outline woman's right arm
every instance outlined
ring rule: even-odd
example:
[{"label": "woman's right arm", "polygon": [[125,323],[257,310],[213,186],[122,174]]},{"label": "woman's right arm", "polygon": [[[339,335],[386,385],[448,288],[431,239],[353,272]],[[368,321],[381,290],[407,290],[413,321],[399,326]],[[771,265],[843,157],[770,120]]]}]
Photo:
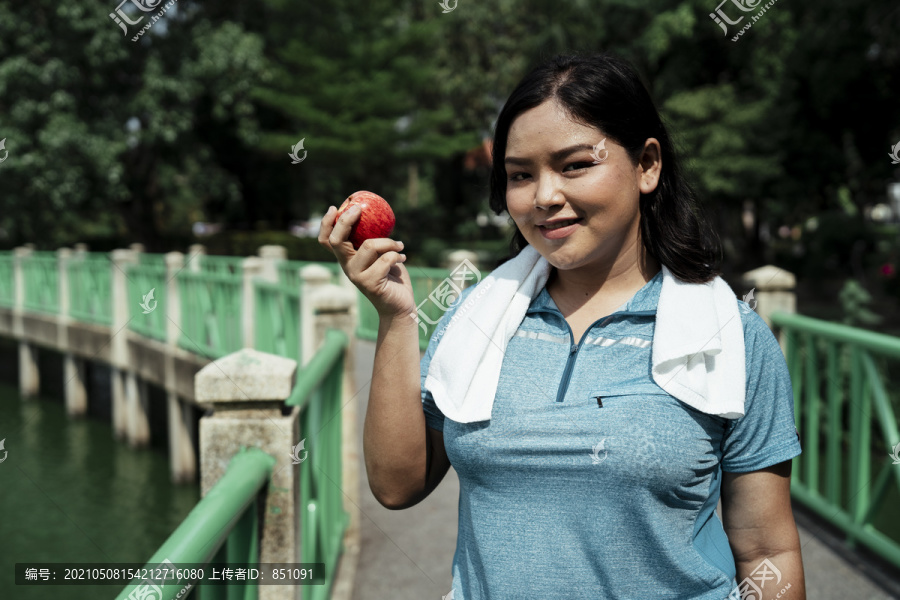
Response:
[{"label": "woman's right arm", "polygon": [[370,487],[376,499],[387,508],[400,509],[415,505],[430,494],[440,482],[450,466],[444,447],[442,433],[426,426],[421,400],[418,324],[410,315],[417,313],[409,274],[403,265],[402,244],[388,238],[368,239],[356,251],[348,240],[350,229],[359,216],[359,208],[348,211],[332,226],[336,209],[331,206],[322,221],[318,241],[335,254],[348,278],[372,302],[379,314],[379,325],[371,386],[363,433],[364,458]]}]

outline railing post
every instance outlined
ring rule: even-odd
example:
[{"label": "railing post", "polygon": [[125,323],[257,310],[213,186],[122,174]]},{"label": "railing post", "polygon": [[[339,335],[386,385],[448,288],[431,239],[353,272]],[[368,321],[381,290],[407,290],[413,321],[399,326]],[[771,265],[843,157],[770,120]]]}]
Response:
[{"label": "railing post", "polygon": [[317,337],[315,321],[315,306],[312,300],[314,292],[329,284],[331,280],[331,273],[324,266],[312,264],[300,269],[300,299],[301,349],[302,365],[306,365],[311,359],[316,349],[324,337],[324,333]]},{"label": "railing post", "polygon": [[203,257],[208,253],[204,244],[193,244],[189,246],[188,255],[186,259],[186,262],[188,266],[188,270],[192,272],[198,272],[201,270]]},{"label": "railing post", "polygon": [[255,344],[255,297],[253,284],[253,280],[262,276],[263,270],[263,259],[251,256],[244,259],[241,263],[243,285],[242,286],[242,312],[241,316],[243,343],[243,348],[253,348]]},{"label": "railing post", "polygon": [[[58,263],[59,305],[58,324],[58,346],[64,354],[64,390],[67,413],[69,417],[83,416],[87,411],[87,395],[85,383],[85,362],[83,358],[77,357],[70,351],[68,341],[68,331],[71,320],[71,304],[69,274],[68,266],[73,257],[72,251],[67,248],[57,249]],[[83,259],[83,253],[79,253],[76,259]]]},{"label": "railing post", "polygon": [[276,282],[279,280],[278,269],[278,263],[287,260],[287,251],[285,247],[278,245],[266,245],[259,247],[258,253],[263,262],[262,277],[267,281]]},{"label": "railing post", "polygon": [[[771,314],[777,311],[796,313],[796,298],[795,294],[796,280],[794,274],[773,265],[767,265],[745,273],[743,279],[747,288],[745,296],[752,288],[756,302],[755,310],[771,329],[772,327]],[[779,333],[778,337],[783,353],[786,349],[786,340],[783,333]],[[753,307],[752,300],[749,305]]]},{"label": "railing post", "polygon": [[469,250],[459,249],[461,250],[454,250],[448,253],[445,262],[445,268],[454,269],[465,260],[468,260],[474,267],[478,268],[478,256],[476,253]]},{"label": "railing post", "polygon": [[[204,497],[225,472],[232,457],[243,447],[257,447],[276,459],[267,493],[263,494],[265,505],[260,513],[259,563],[300,563],[299,468],[291,458],[292,448],[299,440],[299,409],[283,416],[284,400],[289,397],[296,382],[297,361],[245,348],[206,365],[195,375],[195,394],[197,402],[212,405],[212,412],[200,419],[200,467],[201,493]],[[300,586],[274,585],[260,585],[258,599],[263,600],[293,600],[299,597]]]},{"label": "railing post", "polygon": [[33,244],[27,244],[23,247],[14,248],[14,279],[15,297],[13,309],[13,334],[19,340],[19,377],[20,395],[25,398],[39,394],[39,375],[37,353],[37,349],[35,345],[26,341],[24,336],[25,284],[24,264],[33,253]]},{"label": "railing post", "polygon": [[182,323],[178,281],[176,274],[185,267],[185,256],[180,252],[170,252],[165,255],[165,262],[168,282],[165,292],[165,307],[167,319],[166,330],[166,343],[169,347],[164,359],[165,377],[165,387],[167,394],[167,405],[170,470],[172,481],[176,483],[192,482],[196,480],[196,441],[193,436],[192,417],[192,405],[181,400],[176,391],[177,387],[175,361]]},{"label": "railing post", "polygon": [[[352,598],[360,547],[360,470],[361,460],[358,429],[358,396],[354,378],[357,288],[350,289],[342,284],[318,284],[301,295],[301,301],[308,296],[308,302],[314,312],[314,328],[304,326],[303,330],[312,329],[314,348],[320,348],[328,329],[338,329],[344,332],[348,339],[343,368],[340,405],[341,433],[341,485],[344,511],[351,515],[343,538],[344,552],[335,578],[332,599]],[[307,271],[314,268],[325,270],[315,265],[303,268],[304,281],[316,281],[308,275],[316,276],[316,271]]]},{"label": "railing post", "polygon": [[137,264],[137,256],[131,249],[118,249],[110,252],[111,272],[112,319],[110,347],[112,405],[112,421],[115,438],[120,439],[129,437],[129,415],[130,411],[127,388],[136,391],[136,385],[126,383],[126,378],[133,379],[134,375],[130,370],[130,357],[128,346],[128,332],[127,325],[129,318],[127,277],[124,272],[129,264]]}]

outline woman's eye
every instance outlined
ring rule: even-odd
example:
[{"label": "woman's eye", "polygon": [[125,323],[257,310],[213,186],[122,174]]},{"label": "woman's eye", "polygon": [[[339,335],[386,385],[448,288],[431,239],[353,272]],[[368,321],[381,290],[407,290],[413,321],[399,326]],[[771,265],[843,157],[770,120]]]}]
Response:
[{"label": "woman's eye", "polygon": [[582,166],[583,167],[579,168],[573,170],[581,170],[581,168],[585,168],[590,166],[594,163],[582,162],[578,162],[576,163],[572,163],[567,166],[567,168],[582,165]]},{"label": "woman's eye", "polygon": [[511,181],[521,181],[520,179],[516,179],[521,175],[527,175],[524,173],[515,173],[508,179]]}]

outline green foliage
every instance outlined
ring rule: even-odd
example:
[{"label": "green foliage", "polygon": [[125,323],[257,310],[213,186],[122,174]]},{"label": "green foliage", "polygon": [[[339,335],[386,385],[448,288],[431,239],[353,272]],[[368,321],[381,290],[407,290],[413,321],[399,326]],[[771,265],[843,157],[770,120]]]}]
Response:
[{"label": "green foliage", "polygon": [[870,310],[869,305],[872,301],[872,296],[859,282],[853,279],[847,279],[839,294],[839,300],[844,316],[842,322],[850,326],[867,325],[878,325],[884,319]]},{"label": "green foliage", "polygon": [[[278,230],[338,203],[356,189],[370,189],[388,198],[399,217],[395,237],[405,242],[410,260],[437,263],[443,249],[484,242],[505,249],[506,235],[472,225],[476,213],[486,210],[486,172],[464,172],[462,156],[490,134],[500,106],[531,67],[559,52],[610,50],[631,60],[643,75],[696,182],[699,197],[711,209],[737,270],[776,258],[802,278],[825,278],[863,252],[863,269],[879,268],[871,260],[895,260],[897,250],[871,255],[879,238],[863,218],[865,206],[884,201],[886,183],[897,176],[884,154],[900,137],[895,100],[900,97],[900,14],[892,1],[776,3],[735,43],[709,17],[716,0],[570,0],[489,0],[463,3],[445,14],[436,3],[387,0],[319,3],[260,0],[195,3],[183,0],[135,44],[108,16],[117,0],[0,2],[0,135],[11,155],[0,167],[0,229],[8,233],[4,246],[32,241],[49,248],[89,238],[143,242],[150,251],[167,251],[175,240],[188,241],[193,221],[223,222],[229,230],[254,230],[263,222]],[[819,231],[804,230],[799,240],[765,239],[762,232],[804,223],[821,214]],[[283,236],[297,258],[315,258],[317,242]],[[740,217],[745,201],[754,207],[758,228],[745,233]],[[412,206],[408,182],[410,163],[419,166],[418,205]],[[309,156],[293,166],[286,154],[302,138]],[[258,243],[259,233],[247,234],[247,247]]]},{"label": "green foliage", "polygon": [[[137,43],[130,40],[139,27],[133,25],[127,38],[109,16],[117,4],[109,0],[88,0],[74,4],[38,0],[26,3],[1,3],[0,13],[0,137],[6,137],[10,157],[2,166],[3,210],[0,214],[0,228],[9,232],[12,243],[52,240],[54,245],[72,244],[85,235],[117,235],[127,232],[152,247],[165,231],[189,230],[191,221],[201,215],[206,201],[241,202],[241,182],[222,160],[213,130],[226,126],[238,140],[253,141],[255,128],[248,91],[263,69],[262,40],[233,23],[212,24],[200,15],[169,10]],[[127,122],[137,123],[139,129],[128,131]]]},{"label": "green foliage", "polygon": [[288,260],[298,260],[328,262],[335,262],[335,257],[333,253],[321,246],[316,238],[299,238],[286,232],[274,231],[234,231],[230,232],[221,232],[199,240],[206,246],[208,254],[213,255],[240,256],[251,256],[258,255],[259,248],[264,245],[279,245],[286,248]]}]

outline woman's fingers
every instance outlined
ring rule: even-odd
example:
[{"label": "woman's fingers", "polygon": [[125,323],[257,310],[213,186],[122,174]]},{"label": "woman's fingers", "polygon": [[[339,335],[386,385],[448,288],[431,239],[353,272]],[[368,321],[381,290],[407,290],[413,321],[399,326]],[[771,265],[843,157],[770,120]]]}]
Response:
[{"label": "woman's fingers", "polygon": [[405,262],[407,255],[394,251],[390,251],[380,255],[376,261],[365,270],[365,277],[371,277],[374,282],[379,282],[385,279],[394,265]]},{"label": "woman's fingers", "polygon": [[351,228],[358,219],[361,211],[358,206],[353,206],[342,214],[335,223],[334,216],[338,210],[332,206],[323,218],[320,229],[318,240],[322,245],[333,251],[342,263],[347,259],[353,247],[349,240]]},{"label": "woman's fingers", "polygon": [[336,210],[335,206],[330,206],[320,222],[320,230],[317,237],[319,243],[330,250],[331,246],[328,242],[328,238],[332,232],[333,228],[334,215]]},{"label": "woman's fingers", "polygon": [[336,222],[328,238],[329,243],[334,247],[345,243],[349,243],[349,237],[352,227],[358,219],[361,211],[358,206],[352,206],[346,210]]},{"label": "woman's fingers", "polygon": [[372,238],[363,241],[359,248],[355,252],[348,260],[348,268],[358,271],[363,271],[367,269],[381,257],[385,253],[393,251],[395,253],[401,252],[403,248],[403,243],[389,238]]}]

